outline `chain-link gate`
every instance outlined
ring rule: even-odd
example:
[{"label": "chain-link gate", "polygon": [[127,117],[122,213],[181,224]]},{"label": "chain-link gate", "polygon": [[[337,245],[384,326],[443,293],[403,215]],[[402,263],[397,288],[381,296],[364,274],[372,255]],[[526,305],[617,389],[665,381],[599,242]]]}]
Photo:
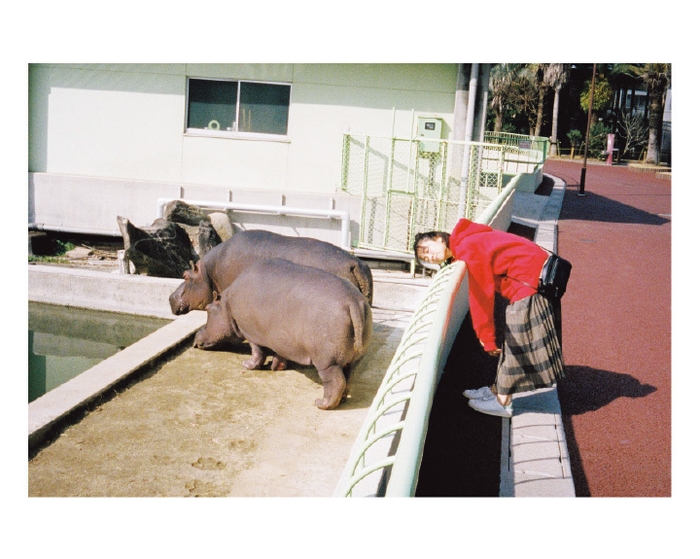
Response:
[{"label": "chain-link gate", "polygon": [[[504,168],[523,156],[517,147],[480,143],[442,140],[410,139],[345,135],[343,145],[342,188],[353,195],[361,196],[360,232],[357,247],[411,253],[414,233],[436,230],[450,231],[460,217],[475,218],[500,192],[503,186]],[[468,152],[466,180],[461,180],[465,148]]]}]

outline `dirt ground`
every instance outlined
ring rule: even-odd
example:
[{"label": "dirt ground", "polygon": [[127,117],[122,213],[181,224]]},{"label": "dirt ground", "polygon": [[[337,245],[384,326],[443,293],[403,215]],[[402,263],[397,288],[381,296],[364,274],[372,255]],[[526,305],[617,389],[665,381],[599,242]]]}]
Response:
[{"label": "dirt ground", "polygon": [[317,410],[313,402],[323,393],[317,371],[309,366],[283,371],[248,371],[240,364],[249,356],[245,353],[205,351],[189,347],[159,367],[156,372],[103,404],[70,428],[28,462],[28,495],[39,497],[166,497],[210,497],[221,496],[254,497],[331,496],[347,460],[358,431],[412,313],[373,309],[374,333],[371,347],[352,377],[351,398],[332,411]]}]

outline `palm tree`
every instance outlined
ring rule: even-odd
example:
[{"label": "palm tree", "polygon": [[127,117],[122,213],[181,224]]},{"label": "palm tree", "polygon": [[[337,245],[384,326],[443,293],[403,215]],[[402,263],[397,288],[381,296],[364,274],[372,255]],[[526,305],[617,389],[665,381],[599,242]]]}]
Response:
[{"label": "palm tree", "polygon": [[647,87],[648,104],[649,136],[647,150],[646,163],[657,165],[659,162],[659,142],[661,133],[665,98],[669,86],[671,81],[671,63],[650,63],[644,65],[640,70],[639,75]]},{"label": "palm tree", "polygon": [[533,84],[537,91],[537,95],[538,99],[535,125],[534,130],[534,135],[539,137],[544,119],[544,102],[547,91],[549,87],[545,79],[545,74],[548,64],[529,64],[529,70],[531,73],[531,77]]},{"label": "palm tree", "polygon": [[550,139],[550,155],[555,155],[557,152],[558,116],[559,112],[560,94],[563,85],[568,81],[570,70],[570,64],[552,63],[546,65],[544,72],[544,83],[554,90],[554,96],[552,114],[552,129]]},{"label": "palm tree", "polygon": [[490,105],[495,114],[494,132],[501,132],[503,125],[503,116],[508,107],[514,80],[520,65],[514,64],[502,63],[500,64],[494,64],[491,69],[489,82],[490,96]]},{"label": "palm tree", "polygon": [[517,114],[526,116],[528,123],[528,135],[539,135],[538,127],[541,126],[544,94],[538,77],[537,68],[540,65],[534,64],[521,64],[516,66],[512,83],[510,95],[510,102],[513,109]]}]

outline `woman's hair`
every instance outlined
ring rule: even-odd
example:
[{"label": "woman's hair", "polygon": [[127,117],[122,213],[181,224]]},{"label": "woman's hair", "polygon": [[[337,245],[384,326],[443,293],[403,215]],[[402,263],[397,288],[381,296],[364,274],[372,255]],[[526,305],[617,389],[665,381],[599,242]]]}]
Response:
[{"label": "woman's hair", "polygon": [[442,238],[447,248],[449,248],[449,242],[450,236],[448,233],[441,231],[429,231],[431,232],[420,233],[416,233],[414,241],[414,255],[417,261],[424,265],[423,261],[419,259],[417,252],[417,248],[420,241],[425,240],[435,240],[439,238]]}]

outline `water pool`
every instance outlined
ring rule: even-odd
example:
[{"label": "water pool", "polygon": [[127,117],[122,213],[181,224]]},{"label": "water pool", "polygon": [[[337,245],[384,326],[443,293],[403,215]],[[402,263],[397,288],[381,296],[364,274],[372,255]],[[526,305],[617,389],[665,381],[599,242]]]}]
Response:
[{"label": "water pool", "polygon": [[167,324],[169,320],[102,311],[91,310],[33,302],[29,302],[28,309],[28,402],[32,401],[80,374],[103,360]]}]

